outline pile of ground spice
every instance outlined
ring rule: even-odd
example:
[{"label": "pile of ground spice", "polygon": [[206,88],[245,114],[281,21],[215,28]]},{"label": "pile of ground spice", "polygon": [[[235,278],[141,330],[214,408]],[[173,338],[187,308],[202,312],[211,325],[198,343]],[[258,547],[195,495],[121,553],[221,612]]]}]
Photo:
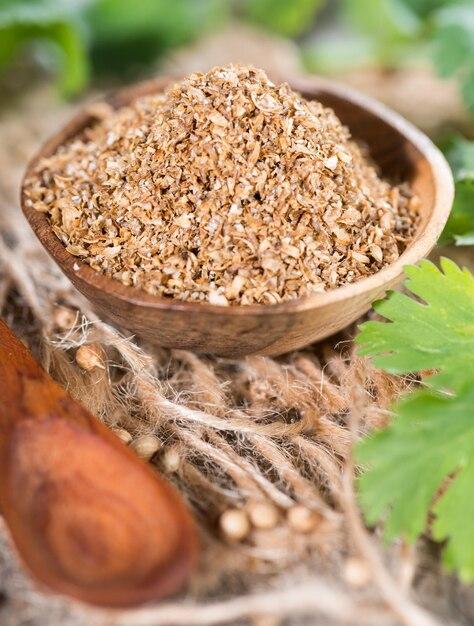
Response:
[{"label": "pile of ground spice", "polygon": [[275,86],[261,69],[229,65],[193,75],[169,88],[166,93],[136,99],[131,105],[115,111],[104,111],[101,119],[81,135],[40,162],[26,186],[27,201],[37,210],[48,213],[53,230],[69,251],[109,277],[152,294],[225,305],[234,304],[275,303],[351,283],[377,271],[396,260],[412,236],[416,221],[416,198],[407,190],[384,182],[332,110],[315,101],[307,101],[285,84]]}]

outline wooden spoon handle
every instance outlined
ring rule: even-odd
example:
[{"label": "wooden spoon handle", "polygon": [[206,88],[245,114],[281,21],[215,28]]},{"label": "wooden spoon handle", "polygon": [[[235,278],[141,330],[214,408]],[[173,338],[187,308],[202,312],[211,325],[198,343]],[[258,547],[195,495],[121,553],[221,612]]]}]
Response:
[{"label": "wooden spoon handle", "polygon": [[181,588],[195,565],[197,554],[196,534],[190,514],[173,488],[121,443],[119,439],[49,377],[4,323],[0,321],[0,507],[22,560],[35,577],[52,590],[70,595],[83,601],[103,606],[129,606],[170,595]]}]

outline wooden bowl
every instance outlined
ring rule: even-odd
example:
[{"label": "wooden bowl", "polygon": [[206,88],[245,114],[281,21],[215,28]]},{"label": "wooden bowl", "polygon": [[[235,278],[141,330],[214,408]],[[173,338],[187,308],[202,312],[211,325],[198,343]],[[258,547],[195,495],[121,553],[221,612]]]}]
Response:
[{"label": "wooden bowl", "polygon": [[[333,334],[357,319],[369,309],[373,301],[380,298],[402,280],[404,265],[415,263],[427,255],[435,244],[447,220],[453,200],[453,181],[449,166],[440,152],[426,136],[397,114],[373,100],[334,82],[319,78],[299,78],[288,82],[308,99],[317,99],[333,109],[355,138],[364,141],[368,146],[372,157],[379,166],[383,176],[408,182],[421,201],[421,223],[413,240],[397,261],[379,272],[350,285],[280,304],[235,306],[225,307],[203,303],[181,301],[151,295],[102,275],[69,253],[50,228],[47,216],[27,206],[22,192],[22,206],[24,214],[44,247],[77,288],[87,297],[102,316],[118,326],[165,347],[186,349],[229,357],[237,357],[254,353],[276,355],[298,348]],[[70,123],[44,144],[28,166],[25,177],[29,176],[38,160],[55,152],[58,147],[81,131],[94,120],[85,110],[75,116]],[[158,79],[135,85],[109,97],[107,102],[117,108],[130,102],[136,97],[162,91],[171,79]]]}]

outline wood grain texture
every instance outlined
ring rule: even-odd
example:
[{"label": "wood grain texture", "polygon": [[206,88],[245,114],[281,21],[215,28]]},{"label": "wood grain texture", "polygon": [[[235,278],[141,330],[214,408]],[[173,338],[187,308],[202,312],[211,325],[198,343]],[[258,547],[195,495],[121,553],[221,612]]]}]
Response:
[{"label": "wood grain texture", "polygon": [[101,606],[129,606],[167,596],[179,590],[187,580],[196,562],[197,540],[191,517],[175,490],[120,442],[118,438],[48,377],[24,346],[0,319],[0,508],[21,558],[38,581],[53,590]]},{"label": "wood grain texture", "polygon": [[[428,138],[401,117],[377,102],[334,82],[319,78],[295,78],[287,82],[309,99],[316,99],[333,108],[343,123],[349,127],[354,137],[365,142],[384,176],[409,183],[421,200],[421,223],[415,238],[396,262],[379,272],[356,283],[323,293],[280,304],[223,307],[202,303],[185,302],[150,295],[100,274],[68,253],[52,231],[45,215],[27,207],[22,192],[22,206],[26,218],[47,251],[79,290],[91,301],[102,316],[117,325],[162,346],[235,357],[256,353],[274,355],[293,350],[333,334],[354,321],[369,309],[373,301],[381,297],[402,280],[404,266],[418,261],[427,255],[435,244],[447,220],[453,200],[453,184],[451,172],[443,156]],[[27,177],[39,158],[50,155],[63,143],[94,122],[84,110],[45,144],[31,162],[26,173]],[[171,79],[158,79],[136,85],[111,96],[107,101],[115,107],[123,106],[138,96],[162,91]]]}]

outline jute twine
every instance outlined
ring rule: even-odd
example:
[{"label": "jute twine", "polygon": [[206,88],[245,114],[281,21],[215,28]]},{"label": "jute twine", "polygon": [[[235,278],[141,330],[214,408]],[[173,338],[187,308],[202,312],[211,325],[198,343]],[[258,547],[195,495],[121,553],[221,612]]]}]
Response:
[{"label": "jute twine", "polygon": [[[362,522],[353,491],[354,470],[351,452],[353,441],[367,431],[388,421],[391,401],[411,383],[382,374],[354,353],[350,329],[345,336],[278,358],[252,357],[235,362],[150,346],[102,322],[40,248],[21,215],[17,199],[19,180],[26,161],[42,139],[70,115],[70,107],[58,103],[48,90],[36,89],[4,112],[0,125],[0,314],[29,345],[50,374],[110,427],[126,429],[134,439],[143,434],[154,434],[162,445],[150,462],[166,472],[165,453],[171,448],[179,454],[179,465],[167,474],[194,512],[200,530],[203,553],[199,568],[186,595],[160,605],[119,612],[94,610],[39,590],[20,567],[4,527],[0,527],[0,624],[7,626],[98,626],[207,625],[224,623],[269,626],[280,624],[406,624],[424,626],[437,624],[436,618],[412,598],[431,603],[436,594],[424,592],[423,581],[434,578],[420,573],[418,552],[402,544],[381,550],[377,532],[369,534]],[[228,543],[218,530],[218,517],[229,508],[244,508],[254,502],[270,502],[278,509],[281,520],[274,530],[253,530],[244,542]],[[286,512],[297,503],[316,511],[319,520],[314,533],[295,532],[285,520]],[[105,367],[88,372],[79,368],[74,358],[78,347],[92,343],[102,347]],[[53,320],[59,304],[76,312],[76,323],[69,330],[58,330]],[[438,600],[435,608],[446,624],[452,607]],[[358,581],[352,572],[355,564],[365,573]]]}]

